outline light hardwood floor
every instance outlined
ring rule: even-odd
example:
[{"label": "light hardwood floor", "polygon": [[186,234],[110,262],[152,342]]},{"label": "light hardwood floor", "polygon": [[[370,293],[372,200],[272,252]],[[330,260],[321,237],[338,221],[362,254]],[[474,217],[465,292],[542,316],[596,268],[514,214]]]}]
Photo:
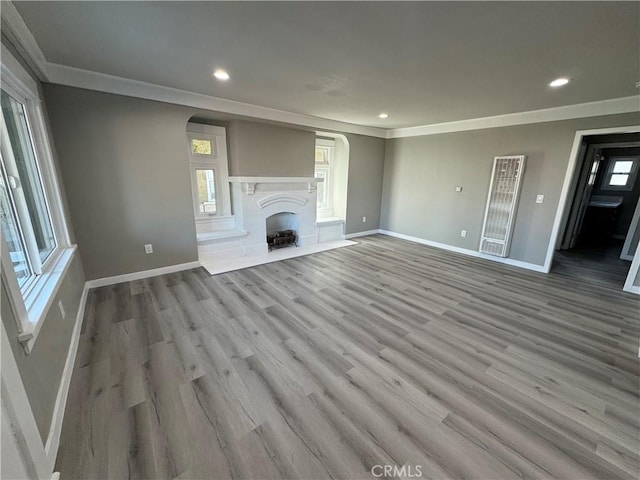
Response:
[{"label": "light hardwood floor", "polygon": [[371,479],[374,465],[406,465],[424,478],[479,478],[638,479],[639,469],[640,421],[638,343],[640,328],[638,297],[554,275],[547,276],[381,236],[371,236],[354,246],[211,277],[199,269],[91,290],[64,422],[57,468],[64,479],[142,478]]}]

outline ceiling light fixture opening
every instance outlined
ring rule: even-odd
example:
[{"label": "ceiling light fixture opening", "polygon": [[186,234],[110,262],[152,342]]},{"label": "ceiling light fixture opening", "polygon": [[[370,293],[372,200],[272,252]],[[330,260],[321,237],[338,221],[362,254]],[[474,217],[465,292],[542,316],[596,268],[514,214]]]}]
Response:
[{"label": "ceiling light fixture opening", "polygon": [[381,119],[385,119],[389,117],[390,116],[386,113],[381,113],[377,116]]},{"label": "ceiling light fixture opening", "polygon": [[552,87],[560,87],[566,85],[570,82],[570,79],[568,78],[558,78],[549,83],[549,86]]},{"label": "ceiling light fixture opening", "polygon": [[215,71],[213,75],[216,79],[223,81],[229,80],[230,76],[229,75],[225,70],[219,69]]}]

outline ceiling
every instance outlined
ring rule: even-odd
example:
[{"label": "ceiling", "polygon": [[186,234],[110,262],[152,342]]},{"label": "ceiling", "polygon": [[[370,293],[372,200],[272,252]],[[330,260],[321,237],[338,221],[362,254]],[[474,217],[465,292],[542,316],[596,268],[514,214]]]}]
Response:
[{"label": "ceiling", "polygon": [[[637,95],[636,82],[640,80],[640,4],[636,2],[162,2],[19,2],[13,2],[49,62],[267,107],[366,126],[396,128],[468,119]],[[561,75],[573,79],[567,87],[552,89],[547,83]],[[232,77],[225,83],[211,78],[214,68],[225,68]],[[390,114],[387,120],[377,118],[381,111]]]}]

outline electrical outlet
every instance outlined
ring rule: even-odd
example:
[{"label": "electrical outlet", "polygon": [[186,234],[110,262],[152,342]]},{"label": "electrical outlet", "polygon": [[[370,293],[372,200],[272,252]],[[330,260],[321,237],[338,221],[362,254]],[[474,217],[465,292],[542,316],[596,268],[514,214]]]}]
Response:
[{"label": "electrical outlet", "polygon": [[536,203],[538,204],[542,204],[544,200],[544,195],[542,194],[538,194],[536,197]]},{"label": "electrical outlet", "polygon": [[463,187],[461,186],[456,186],[456,187],[455,191],[458,192],[462,192]]},{"label": "electrical outlet", "polygon": [[363,216],[362,219],[362,223],[366,223],[366,216]]},{"label": "electrical outlet", "polygon": [[145,244],[144,246],[146,255],[147,254],[152,254],[153,252],[153,248],[152,244]]},{"label": "electrical outlet", "polygon": [[463,238],[467,236],[467,231],[465,230],[461,230],[461,234],[460,234]]},{"label": "electrical outlet", "polygon": [[61,299],[58,303],[58,305],[62,318],[65,318],[66,316],[66,314],[62,300]]}]

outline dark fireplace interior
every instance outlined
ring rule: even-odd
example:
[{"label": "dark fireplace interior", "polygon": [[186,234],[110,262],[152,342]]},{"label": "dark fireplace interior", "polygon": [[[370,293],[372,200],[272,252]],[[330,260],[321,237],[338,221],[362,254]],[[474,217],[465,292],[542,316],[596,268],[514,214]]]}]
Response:
[{"label": "dark fireplace interior", "polygon": [[267,242],[269,251],[290,246],[298,246],[298,234],[299,222],[298,215],[290,212],[283,212],[272,215],[266,219]]}]

